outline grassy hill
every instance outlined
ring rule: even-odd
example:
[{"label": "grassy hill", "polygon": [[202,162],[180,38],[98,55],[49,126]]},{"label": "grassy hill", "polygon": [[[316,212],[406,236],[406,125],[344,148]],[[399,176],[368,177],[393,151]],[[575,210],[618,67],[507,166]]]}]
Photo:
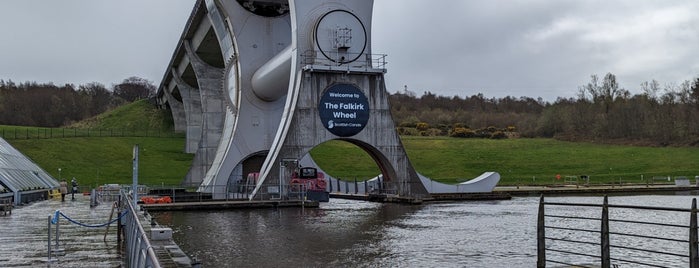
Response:
[{"label": "grassy hill", "polygon": [[178,185],[182,181],[190,166],[193,155],[183,153],[184,143],[184,138],[130,137],[79,137],[73,138],[36,139],[24,140],[9,140],[11,144],[33,160],[40,166],[56,178],[60,175],[57,168],[61,168],[61,177],[66,178],[75,177],[81,185],[89,185],[94,186],[109,183],[130,184],[132,180],[132,149],[135,144],[139,144],[139,180],[142,184],[155,185]]},{"label": "grassy hill", "polygon": [[80,184],[93,186],[110,183],[130,184],[132,179],[132,149],[135,144],[140,146],[139,179],[143,184],[155,185],[153,184],[177,185],[182,181],[189,168],[193,155],[184,153],[184,134],[172,132],[172,120],[170,115],[163,110],[159,110],[144,99],[115,109],[65,128],[45,128],[10,126],[0,126],[0,134],[14,146],[37,163],[41,167],[55,177],[59,177],[58,168],[61,168],[61,177],[66,178],[76,177]]},{"label": "grassy hill", "polygon": [[[645,147],[564,142],[551,139],[507,139],[501,140],[403,136],[402,140],[412,163],[420,173],[443,182],[460,182],[477,176],[486,171],[498,171],[502,176],[501,184],[552,184],[557,173],[564,176],[590,175],[592,183],[624,182],[629,183],[643,183],[640,177],[649,178],[655,176],[687,176],[691,178],[699,174],[699,147]],[[61,176],[67,178],[76,177],[82,185],[97,185],[105,183],[131,183],[132,145],[139,144],[141,149],[139,179],[143,184],[156,185],[177,185],[182,181],[191,163],[193,155],[183,153],[185,139],[182,134],[171,135],[172,125],[169,115],[144,101],[139,101],[72,126],[90,127],[94,129],[86,135],[71,135],[70,133],[85,133],[85,129],[66,129],[51,129],[5,126],[0,126],[3,135],[8,141],[54,176],[58,178],[58,168],[62,169]],[[316,147],[311,153],[320,166],[333,177],[362,180],[377,175],[379,170],[368,155],[356,146],[343,141],[331,141]],[[103,129],[158,129],[157,136],[153,132],[121,132],[103,131]]]},{"label": "grassy hill", "polygon": [[118,107],[89,119],[78,122],[67,127],[74,128],[85,129],[89,128],[96,129],[146,129],[168,131],[173,130],[173,121],[170,113],[165,110],[159,109],[151,104],[146,100],[140,100],[129,104]]}]

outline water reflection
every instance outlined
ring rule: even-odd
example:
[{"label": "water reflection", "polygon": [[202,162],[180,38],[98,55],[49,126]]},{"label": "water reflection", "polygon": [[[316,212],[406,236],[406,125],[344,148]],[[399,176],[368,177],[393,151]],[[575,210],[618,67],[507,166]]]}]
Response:
[{"label": "water reflection", "polygon": [[[153,214],[159,223],[173,228],[175,240],[186,253],[201,260],[205,267],[296,266],[308,267],[329,266],[374,267],[534,267],[536,263],[536,217],[538,205],[538,197],[498,201],[450,203],[434,203],[417,206],[386,204],[334,199],[317,209],[287,208],[283,209],[223,211],[215,212],[162,212]],[[688,208],[691,204],[691,196],[626,196],[610,198],[610,203],[677,207]],[[560,197],[547,199],[568,202],[602,203],[602,197]],[[657,220],[687,224],[689,219],[660,213]],[[650,215],[622,211],[615,217],[634,218],[646,218]],[[599,217],[599,211],[582,209],[573,213]],[[638,257],[657,259],[651,256],[633,253]],[[637,227],[626,226],[620,228],[633,229]],[[579,263],[587,260],[575,259]],[[641,241],[628,243],[649,243]]]}]

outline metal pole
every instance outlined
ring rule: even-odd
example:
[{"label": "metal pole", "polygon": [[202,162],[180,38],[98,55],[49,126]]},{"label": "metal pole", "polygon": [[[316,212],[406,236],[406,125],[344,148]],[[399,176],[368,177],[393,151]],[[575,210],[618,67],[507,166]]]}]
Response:
[{"label": "metal pole", "polygon": [[690,268],[699,268],[699,242],[697,226],[697,205],[696,198],[692,198],[692,205],[690,214],[689,245]]},{"label": "metal pole", "polygon": [[544,196],[541,194],[540,199],[537,223],[537,268],[546,268],[546,257],[545,234],[545,221]]},{"label": "metal pole", "polygon": [[355,175],[354,182],[354,187],[355,189],[354,194],[358,194],[358,185],[356,176]]},{"label": "metal pole", "polygon": [[57,217],[56,220],[56,232],[55,236],[56,236],[55,240],[56,248],[55,250],[58,250],[59,248],[59,229],[60,223],[59,221],[60,217]]},{"label": "metal pole", "polygon": [[138,202],[138,187],[137,189],[138,183],[138,164],[139,150],[139,146],[137,143],[133,148],[133,178],[132,183],[133,205],[135,208],[138,207],[137,200]]},{"label": "metal pole", "polygon": [[[121,234],[123,231],[122,222],[121,217],[118,217],[117,222],[117,239],[118,243],[122,242]],[[121,215],[122,199],[122,195],[121,193],[118,197],[118,199],[119,215]]]},{"label": "metal pole", "polygon": [[47,251],[48,255],[48,262],[50,262],[52,261],[51,256],[51,218],[52,218],[50,214],[48,217],[48,241],[47,245],[48,247]]},{"label": "metal pole", "polygon": [[608,203],[608,197],[605,195],[604,197],[602,210],[601,225],[601,268],[610,268],[611,266],[610,252],[609,229]]}]

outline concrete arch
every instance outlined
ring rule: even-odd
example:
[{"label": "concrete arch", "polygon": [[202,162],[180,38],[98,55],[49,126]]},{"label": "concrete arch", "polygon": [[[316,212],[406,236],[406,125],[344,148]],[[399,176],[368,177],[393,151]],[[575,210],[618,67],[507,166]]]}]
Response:
[{"label": "concrete arch", "polygon": [[347,142],[352,144],[363,150],[365,152],[372,158],[383,176],[385,182],[393,182],[398,180],[396,171],[391,163],[390,158],[386,156],[383,152],[373,145],[363,141],[350,138],[339,138],[338,140]]}]

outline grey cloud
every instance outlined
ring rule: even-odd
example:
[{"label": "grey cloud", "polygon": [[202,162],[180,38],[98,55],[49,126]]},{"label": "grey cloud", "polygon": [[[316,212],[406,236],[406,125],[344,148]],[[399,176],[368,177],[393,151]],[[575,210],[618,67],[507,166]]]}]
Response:
[{"label": "grey cloud", "polygon": [[[418,93],[429,90],[438,94],[467,96],[481,92],[488,96],[540,96],[553,101],[557,96],[574,97],[578,86],[587,83],[591,74],[616,73],[621,85],[634,93],[642,81],[656,79],[663,83],[678,83],[699,75],[699,16],[693,15],[699,8],[699,2],[691,0],[559,1],[419,0],[375,0],[372,41],[374,53],[388,53],[387,87],[393,92],[403,89],[404,84]],[[133,0],[111,1],[76,0],[52,1],[24,0],[0,0],[0,33],[4,38],[0,45],[0,79],[80,84],[95,81],[110,85],[134,74],[159,83],[195,0]]]}]

